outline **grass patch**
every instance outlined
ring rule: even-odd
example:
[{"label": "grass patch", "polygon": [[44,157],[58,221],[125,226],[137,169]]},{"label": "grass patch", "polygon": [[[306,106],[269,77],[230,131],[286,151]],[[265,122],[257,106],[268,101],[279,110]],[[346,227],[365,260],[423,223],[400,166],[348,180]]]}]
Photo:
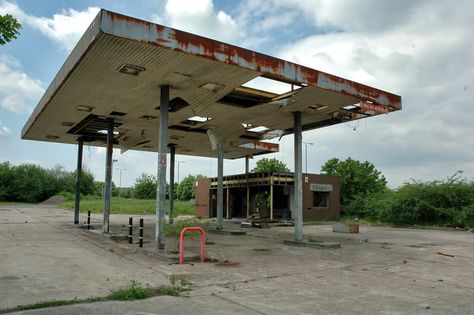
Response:
[{"label": "grass patch", "polygon": [[157,294],[161,295],[180,296],[182,292],[189,291],[191,288],[191,283],[188,276],[182,275],[184,276],[180,276],[172,275],[170,278],[170,284],[168,285],[160,286],[157,290]]},{"label": "grass patch", "polygon": [[132,283],[113,292],[109,295],[109,299],[111,300],[128,301],[133,300],[144,299],[150,296],[150,289],[148,288],[142,287],[138,282],[134,281],[132,281]]},{"label": "grass patch", "polygon": [[320,237],[316,236],[311,236],[308,241],[308,242],[313,243],[317,243],[319,244],[324,242]]},{"label": "grass patch", "polygon": [[[112,197],[111,206],[111,214],[156,214],[156,199],[140,199],[128,198]],[[89,209],[93,213],[102,213],[103,209],[103,201],[100,197],[92,196],[81,197],[81,211],[86,213]],[[174,212],[174,216],[183,215],[194,215],[195,211],[195,206],[193,202],[189,201],[182,201],[176,200],[174,203],[175,207]],[[74,200],[69,200],[59,205],[59,207],[71,209],[74,208]],[[169,202],[167,199],[166,204],[166,208],[169,209]]]}]

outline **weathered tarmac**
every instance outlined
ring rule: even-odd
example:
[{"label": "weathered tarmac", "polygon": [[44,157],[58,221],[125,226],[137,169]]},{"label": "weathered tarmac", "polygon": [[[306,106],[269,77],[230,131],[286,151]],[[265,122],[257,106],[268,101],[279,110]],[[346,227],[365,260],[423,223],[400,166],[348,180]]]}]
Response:
[{"label": "weathered tarmac", "polygon": [[[268,230],[251,230],[245,235],[235,235],[208,233],[208,238],[216,243],[207,247],[207,255],[219,261],[228,261],[222,264],[196,262],[178,265],[139,249],[137,244],[130,245],[125,242],[116,242],[97,233],[87,232],[72,224],[72,211],[43,206],[0,205],[0,311],[13,308],[21,304],[30,304],[45,301],[104,296],[134,280],[151,287],[168,284],[170,275],[185,274],[191,278],[193,286],[187,297],[159,296],[134,302],[100,302],[20,312],[16,314],[474,314],[474,234],[463,231],[428,230],[362,226],[359,234],[334,234],[329,225],[304,226],[305,236],[314,235],[328,241],[341,243],[343,247],[336,249],[321,249],[283,245],[283,239],[292,239],[293,227],[281,227]],[[121,233],[127,230],[128,215],[111,215],[112,233]],[[145,246],[152,246],[154,216],[145,216]],[[197,251],[198,237],[186,241],[186,248]],[[101,214],[92,216],[93,226],[100,228]],[[176,249],[176,242],[172,239],[167,244],[168,249]],[[225,227],[234,229],[239,226],[228,223]],[[85,216],[81,213],[81,221],[85,221]]]}]

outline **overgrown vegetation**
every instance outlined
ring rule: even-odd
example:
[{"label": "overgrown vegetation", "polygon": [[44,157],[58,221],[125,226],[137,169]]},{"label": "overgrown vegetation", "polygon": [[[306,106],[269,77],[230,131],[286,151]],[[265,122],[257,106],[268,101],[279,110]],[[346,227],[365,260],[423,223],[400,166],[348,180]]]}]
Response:
[{"label": "overgrown vegetation", "polygon": [[126,301],[142,299],[149,297],[151,293],[149,288],[144,287],[140,285],[137,281],[132,281],[131,284],[114,291],[109,295],[109,299],[112,300]]},{"label": "overgrown vegetation", "polygon": [[[51,169],[45,169],[39,166],[31,164],[22,164],[15,167],[8,162],[4,162],[0,164],[0,201],[11,201],[34,202],[39,202],[45,200],[61,191],[70,192],[75,192],[75,172],[71,172],[65,171],[63,167],[59,165]],[[93,194],[95,190],[93,176],[88,170],[84,170],[82,175],[81,190],[83,194]]]},{"label": "overgrown vegetation", "polygon": [[257,161],[255,168],[251,169],[253,173],[281,173],[288,172],[290,171],[286,164],[279,160],[275,158],[270,159],[268,158],[264,158]]},{"label": "overgrown vegetation", "polygon": [[321,168],[326,174],[340,176],[341,202],[343,213],[346,217],[360,219],[373,222],[380,222],[398,225],[438,225],[456,227],[474,227],[474,181],[464,178],[461,170],[443,180],[423,182],[414,181],[404,184],[398,188],[393,190],[387,188],[385,179],[381,173],[369,162],[362,163],[349,158],[345,162],[334,159],[330,160]]},{"label": "overgrown vegetation", "polygon": [[[156,214],[156,199],[138,199],[128,198],[112,197],[111,206],[111,214]],[[81,210],[86,212],[89,210],[93,213],[102,213],[104,204],[102,199],[97,196],[84,196],[81,200]],[[194,215],[195,207],[193,202],[189,201],[174,201],[174,216],[183,215]],[[74,208],[74,194],[63,194],[66,198],[67,201],[59,205],[62,208]],[[167,200],[165,205],[168,210],[169,207],[169,201]]]},{"label": "overgrown vegetation", "polygon": [[170,284],[165,286],[161,286],[157,289],[157,293],[161,295],[180,296],[182,292],[188,291],[191,290],[191,281],[190,281],[188,276],[184,275],[172,275],[170,278]]}]

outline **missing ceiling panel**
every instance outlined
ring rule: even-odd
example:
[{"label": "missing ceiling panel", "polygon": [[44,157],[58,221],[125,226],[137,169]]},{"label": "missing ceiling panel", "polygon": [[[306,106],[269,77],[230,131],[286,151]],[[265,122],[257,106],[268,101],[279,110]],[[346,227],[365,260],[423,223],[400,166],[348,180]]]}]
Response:
[{"label": "missing ceiling panel", "polygon": [[[190,105],[189,104],[189,103],[183,99],[179,97],[176,97],[169,101],[169,112],[173,113],[178,111]],[[158,110],[160,109],[160,106],[159,106],[155,108]]]}]

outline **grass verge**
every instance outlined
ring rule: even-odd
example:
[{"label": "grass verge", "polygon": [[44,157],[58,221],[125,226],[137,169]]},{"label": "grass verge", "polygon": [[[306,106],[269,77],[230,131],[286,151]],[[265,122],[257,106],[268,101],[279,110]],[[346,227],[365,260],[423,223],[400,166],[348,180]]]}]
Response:
[{"label": "grass verge", "polygon": [[[156,199],[140,199],[128,198],[112,197],[111,206],[111,214],[155,214],[156,210]],[[86,213],[89,209],[93,213],[102,213],[103,209],[103,201],[100,197],[90,196],[81,197],[81,211]],[[194,215],[195,211],[194,203],[190,201],[181,201],[177,200],[173,203],[175,207],[174,212],[174,216],[183,215]],[[74,206],[74,200],[69,200],[60,204],[58,207],[72,209]],[[167,199],[166,204],[166,208],[169,208],[169,202]]]},{"label": "grass verge", "polygon": [[323,241],[320,237],[316,236],[311,236],[308,241],[308,242],[312,243],[316,243],[320,244],[324,242]]}]

